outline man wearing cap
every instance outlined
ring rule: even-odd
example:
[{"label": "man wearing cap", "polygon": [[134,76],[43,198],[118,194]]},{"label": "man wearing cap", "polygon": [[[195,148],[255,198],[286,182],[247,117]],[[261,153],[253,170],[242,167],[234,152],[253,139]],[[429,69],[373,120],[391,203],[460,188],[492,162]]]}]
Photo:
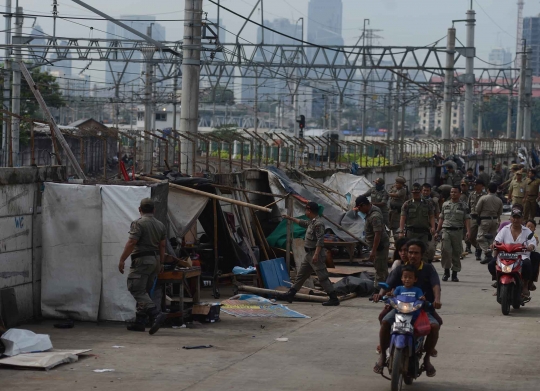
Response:
[{"label": "man wearing cap", "polygon": [[517,164],[512,164],[510,170],[507,175],[505,180],[501,185],[500,187],[504,189],[505,188],[515,179],[515,173],[520,170],[519,165]]},{"label": "man wearing cap", "polygon": [[329,275],[327,270],[325,261],[326,257],[326,251],[324,248],[324,238],[325,228],[324,224],[319,216],[319,205],[313,201],[306,203],[305,214],[309,220],[301,220],[284,214],[282,217],[295,223],[306,229],[305,240],[305,257],[297,271],[296,281],[289,291],[279,296],[278,298],[292,302],[296,294],[302,287],[305,281],[315,272],[321,285],[330,298],[327,302],[322,303],[323,306],[336,306],[340,304],[339,300],[332,284],[329,279]]},{"label": "man wearing cap", "polygon": [[471,167],[470,166],[467,170],[467,175],[462,179],[465,180],[468,186],[468,192],[470,193],[474,191],[476,178],[473,174],[473,168]]},{"label": "man wearing cap", "polygon": [[400,221],[401,209],[403,205],[407,198],[407,191],[404,186],[406,182],[405,178],[398,176],[395,181],[395,185],[392,187],[388,193],[390,201],[389,202],[390,209],[389,216],[389,227],[392,231],[393,237],[396,242],[399,236],[398,230],[400,226]]},{"label": "man wearing cap", "polygon": [[146,198],[141,201],[139,209],[141,216],[138,220],[132,221],[129,233],[129,237],[119,261],[119,271],[123,274],[127,257],[131,255],[131,266],[127,281],[127,288],[137,303],[135,322],[127,326],[128,330],[144,332],[148,316],[151,322],[150,334],[157,332],[166,319],[166,314],[160,312],[150,297],[149,293],[160,270],[165,260],[166,232],[165,226],[154,217],[155,204],[151,198]]},{"label": "man wearing cap", "polygon": [[356,205],[355,209],[365,220],[365,240],[371,248],[369,260],[374,263],[375,271],[374,287],[378,287],[378,282],[384,282],[388,276],[388,258],[390,241],[384,226],[382,214],[379,208],[371,204],[367,197],[363,196],[359,196],[355,201]]},{"label": "man wearing cap", "polygon": [[524,201],[524,221],[532,220],[536,219],[537,203],[539,199],[540,179],[536,177],[536,173],[534,169],[528,169],[528,176],[526,180],[527,186],[526,195]]},{"label": "man wearing cap", "polygon": [[456,171],[457,166],[455,162],[451,161],[447,161],[445,164],[447,170],[447,174],[443,175],[443,179],[441,184],[446,184],[452,186],[459,186],[463,176],[460,172]]},{"label": "man wearing cap", "polygon": [[502,185],[504,181],[504,177],[502,171],[501,164],[499,163],[497,164],[496,164],[494,172],[493,171],[490,178],[490,182],[497,184],[497,186],[501,186]]},{"label": "man wearing cap", "polygon": [[[433,193],[431,184],[426,182],[422,186],[422,199],[423,199],[432,204],[434,212],[435,223],[437,223],[439,218],[440,213],[439,198]],[[425,252],[425,257],[428,263],[432,263],[436,252],[437,243],[435,239],[434,234],[432,234],[431,240],[429,240],[427,248]]]},{"label": "man wearing cap", "polygon": [[527,187],[527,183],[522,179],[523,173],[521,170],[515,172],[515,176],[514,180],[510,184],[508,191],[508,201],[513,205],[521,205],[523,208],[523,203]]},{"label": "man wearing cap", "polygon": [[389,197],[388,192],[384,189],[385,182],[383,178],[377,178],[374,182],[375,186],[362,195],[366,197],[371,197],[371,203],[376,206],[381,210],[383,216],[384,224],[389,227],[389,214],[388,205]]},{"label": "man wearing cap", "polygon": [[480,247],[477,242],[477,238],[479,225],[480,220],[476,209],[478,202],[482,196],[486,195],[484,187],[484,182],[480,179],[476,179],[474,192],[470,193],[467,203],[469,212],[471,217],[470,226],[470,235],[469,240],[471,244],[475,247],[475,252],[476,260],[480,262],[482,251]]},{"label": "man wearing cap", "polygon": [[497,185],[494,183],[490,183],[488,187],[489,194],[481,197],[480,198],[476,206],[476,213],[478,214],[479,224],[477,239],[477,242],[481,249],[484,253],[485,257],[481,262],[483,264],[489,263],[492,258],[492,251],[490,246],[492,241],[485,238],[485,235],[491,235],[496,236],[498,227],[500,222],[500,217],[503,211],[503,203],[497,195]]},{"label": "man wearing cap", "polygon": [[[403,204],[400,221],[400,237],[406,237],[410,239],[420,239],[428,248],[428,244],[435,232],[435,224],[434,209],[432,203],[422,199],[421,192],[422,189],[420,183],[414,183],[412,186],[412,199],[408,200]],[[424,251],[424,261],[428,260],[426,253]]]},{"label": "man wearing cap", "polygon": [[452,282],[459,282],[457,275],[461,270],[461,263],[463,232],[465,228],[466,234],[465,238],[468,239],[470,230],[470,216],[467,210],[467,205],[460,201],[461,190],[459,186],[455,186],[451,189],[450,196],[450,200],[444,203],[441,212],[437,232],[439,235],[442,229],[441,264],[444,269],[443,281],[447,281],[450,277],[450,269],[452,269]]}]

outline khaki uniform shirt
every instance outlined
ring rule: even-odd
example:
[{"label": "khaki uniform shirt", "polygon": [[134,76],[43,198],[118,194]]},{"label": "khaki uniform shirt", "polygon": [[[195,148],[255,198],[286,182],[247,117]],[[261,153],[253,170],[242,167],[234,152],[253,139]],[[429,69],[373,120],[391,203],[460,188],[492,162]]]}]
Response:
[{"label": "khaki uniform shirt", "polygon": [[464,192],[463,194],[463,191],[460,197],[459,201],[465,203],[466,205],[468,204],[469,192]]},{"label": "khaki uniform shirt", "polygon": [[525,181],[527,184],[527,190],[528,198],[530,199],[534,199],[538,197],[540,184],[540,179],[536,179],[532,180],[528,177]]},{"label": "khaki uniform shirt", "polygon": [[435,217],[438,218],[438,217],[440,213],[439,198],[437,197],[429,197],[427,198],[423,197],[423,199],[431,203],[432,204]]},{"label": "khaki uniform shirt", "polygon": [[377,232],[381,232],[381,238],[380,243],[383,243],[389,241],[389,239],[385,229],[382,213],[380,209],[376,206],[372,206],[370,210],[366,215],[365,232],[365,238],[368,245],[372,246],[374,241],[375,235]]},{"label": "khaki uniform shirt", "polygon": [[434,214],[434,209],[432,203],[424,199],[420,199],[420,200],[416,202],[412,199],[405,202],[403,206],[401,212],[401,216],[406,216],[405,227],[410,228],[431,229],[430,219]]},{"label": "khaki uniform shirt", "polygon": [[446,184],[452,186],[459,186],[463,177],[463,175],[459,172],[455,171],[452,173],[447,173],[445,177],[443,179],[443,184]]},{"label": "khaki uniform shirt", "polygon": [[307,228],[305,236],[305,247],[310,248],[320,247],[324,247],[324,236],[325,228],[324,224],[319,216],[309,221],[307,220],[300,220],[299,225],[305,228]]},{"label": "khaki uniform shirt", "polygon": [[501,185],[504,181],[503,174],[504,173],[495,171],[491,174],[490,181],[491,182],[498,184],[496,185]]},{"label": "khaki uniform shirt", "polygon": [[153,214],[143,214],[141,218],[132,222],[129,233],[129,239],[137,240],[137,243],[134,248],[133,254],[150,251],[159,251],[159,245],[161,241],[166,239],[166,229],[163,223],[156,219]]},{"label": "khaki uniform shirt", "polygon": [[470,192],[474,191],[475,184],[476,178],[477,177],[471,176],[472,177],[466,176],[463,178],[466,182],[467,180],[468,187],[468,191]]},{"label": "khaki uniform shirt", "polygon": [[525,180],[522,179],[519,183],[515,178],[510,184],[509,186],[508,193],[513,197],[511,198],[523,199],[524,196],[527,188],[527,184]]},{"label": "khaki uniform shirt", "polygon": [[384,214],[388,212],[388,205],[389,197],[388,192],[384,189],[379,191],[374,187],[362,195],[367,197],[371,197],[371,202],[374,203],[384,203],[384,206],[378,206]]},{"label": "khaki uniform shirt", "polygon": [[388,193],[390,195],[398,195],[398,197],[394,198],[390,197],[389,202],[390,209],[394,209],[395,210],[400,209],[403,205],[407,198],[407,191],[405,187],[399,190],[393,186]]},{"label": "khaki uniform shirt", "polygon": [[440,217],[443,219],[443,223],[442,228],[461,228],[465,227],[465,221],[471,217],[467,211],[467,205],[459,201],[455,202],[450,200],[443,203]]},{"label": "khaki uniform shirt", "polygon": [[476,210],[477,214],[481,217],[501,217],[503,210],[503,204],[500,198],[495,195],[491,194],[486,195],[481,197],[480,198],[476,206]]},{"label": "khaki uniform shirt", "polygon": [[481,193],[477,193],[476,190],[469,195],[467,206],[468,205],[470,215],[477,215],[476,207],[479,200],[482,196],[486,195],[486,191],[482,191]]}]

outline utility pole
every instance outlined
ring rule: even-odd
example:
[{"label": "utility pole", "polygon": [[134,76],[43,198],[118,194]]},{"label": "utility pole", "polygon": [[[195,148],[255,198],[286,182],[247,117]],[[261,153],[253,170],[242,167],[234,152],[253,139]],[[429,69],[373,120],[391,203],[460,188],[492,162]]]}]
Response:
[{"label": "utility pole", "polygon": [[[153,71],[152,63],[153,53],[155,52],[155,48],[151,46],[145,48],[143,52],[146,61],[145,68],[145,123],[144,127],[146,132],[152,132],[152,117],[153,113],[152,106],[152,69]],[[152,172],[153,162],[153,141],[147,137],[143,140],[143,172],[148,173]],[[150,38],[152,35],[152,25],[150,24],[147,28],[147,34]]]},{"label": "utility pole", "polygon": [[[474,68],[474,64],[475,50],[466,54],[466,75],[464,75],[466,79],[465,90],[464,119],[464,138],[470,138],[472,134],[473,122],[473,110],[474,88],[475,81]],[[467,22],[466,26],[467,30],[467,39],[466,44],[468,48],[474,48],[475,42],[475,12],[472,8],[472,2],[471,4],[471,9],[467,13]]]},{"label": "utility pole", "polygon": [[[12,112],[20,116],[21,90],[21,72],[19,66],[19,62],[22,61],[22,53],[20,48],[15,48],[13,51],[15,56],[15,60],[17,63],[13,70],[12,101]],[[16,117],[12,117],[12,162],[14,166],[19,166],[20,160],[19,160],[20,128],[20,119]],[[15,26],[15,36],[22,37],[23,17],[23,7],[16,7]]]},{"label": "utility pole", "polygon": [[[177,64],[173,81],[173,118],[172,127],[174,131],[177,131],[177,100],[178,78],[178,66]],[[171,167],[174,160],[175,153],[177,146],[177,137],[174,137],[171,133],[170,137],[173,141],[173,148],[169,148],[170,152],[170,157],[167,157],[171,163]],[[215,93],[214,95],[214,109],[215,107]],[[211,118],[214,119],[214,116]],[[219,18],[218,21],[219,24]]]},{"label": "utility pole", "polygon": [[[11,66],[9,45],[11,44],[11,10],[12,4],[11,0],[6,0],[6,7],[5,11],[7,14],[5,18],[5,39],[6,47],[4,57],[4,89],[3,94],[4,102],[3,101],[4,109],[10,111],[11,105],[10,97],[11,85]],[[10,139],[9,134],[11,131],[11,121],[8,116],[6,120],[3,121],[2,144],[2,161],[0,161],[0,166],[8,166],[8,160],[9,149],[8,144]]]},{"label": "utility pole", "polygon": [[367,81],[366,70],[367,72],[366,65],[366,42],[365,44],[366,38],[366,23],[370,24],[370,19],[364,19],[364,24],[362,37],[363,39],[363,48],[362,59],[363,73],[362,71],[363,77],[363,96],[362,119],[362,141],[365,141],[367,121],[366,114],[367,116]]},{"label": "utility pole", "polygon": [[[391,130],[392,126],[392,119],[391,121],[392,115],[392,98],[393,82],[394,76],[392,73],[391,80],[390,79],[389,84],[388,91],[389,89],[388,99],[388,103],[387,124],[387,133],[386,138],[388,142],[390,139]],[[386,109],[386,105],[385,103],[385,107]],[[386,100],[386,95],[385,98]]]},{"label": "utility pole", "polygon": [[404,157],[404,147],[405,141],[404,143],[405,133],[405,129],[406,107],[406,82],[404,78],[403,80],[403,90],[402,94],[403,100],[401,116],[401,121],[400,154],[400,161],[403,161]]},{"label": "utility pole", "polygon": [[338,116],[337,131],[340,132],[341,130],[342,111],[343,99],[343,93],[340,92],[339,97]]},{"label": "utility pole", "polygon": [[532,69],[530,69],[530,66],[532,54],[532,48],[528,47],[526,54],[526,67],[525,90],[524,118],[523,132],[524,140],[531,140],[531,117],[532,95]]},{"label": "utility pole", "polygon": [[399,115],[400,101],[399,103],[400,89],[401,85],[400,84],[401,79],[401,75],[398,75],[396,81],[396,93],[394,96],[394,104],[393,111],[394,111],[392,131],[392,140],[397,142],[398,138]]},{"label": "utility pole", "polygon": [[326,129],[328,128],[328,99],[326,95],[323,95],[324,103],[324,115],[323,124],[323,128]]},{"label": "utility pole", "polygon": [[507,116],[507,128],[506,137],[510,139],[512,132],[512,114],[513,102],[512,104],[513,98],[513,84],[514,80],[512,80],[512,86],[509,93],[508,97]]},{"label": "utility pole", "polygon": [[258,126],[258,122],[257,118],[258,114],[258,70],[256,66],[255,71],[255,85],[254,104],[254,128],[255,134],[257,134]]},{"label": "utility pole", "polygon": [[480,100],[478,114],[478,124],[477,137],[482,139],[483,135],[483,108],[484,104],[483,100],[484,100],[483,90],[480,94]]},{"label": "utility pole", "polygon": [[[192,138],[195,142],[186,142],[186,155],[182,157],[182,171],[189,174],[195,174],[196,150],[196,146],[198,126],[199,87],[200,69],[201,35],[202,11],[202,0],[185,0],[183,52],[182,71],[182,98],[180,131]],[[191,161],[191,167],[188,166]]]},{"label": "utility pole", "polygon": [[[447,140],[451,138],[451,127],[452,105],[453,84],[454,70],[455,43],[456,41],[456,29],[452,27],[448,29],[446,65],[444,89],[444,96],[443,117],[442,136],[443,140]],[[447,155],[449,151],[445,151],[445,155]]]},{"label": "utility pole", "polygon": [[526,47],[524,44],[524,51],[521,56],[520,79],[518,97],[518,112],[517,121],[516,136],[516,140],[521,140],[523,136],[524,120],[525,93],[526,78],[527,72],[526,68],[527,60],[527,54]]}]

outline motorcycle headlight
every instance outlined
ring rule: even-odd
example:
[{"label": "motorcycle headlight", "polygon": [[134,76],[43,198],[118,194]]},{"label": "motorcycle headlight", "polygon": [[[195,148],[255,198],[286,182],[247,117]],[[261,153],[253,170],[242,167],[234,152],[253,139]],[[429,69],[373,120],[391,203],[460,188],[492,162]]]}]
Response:
[{"label": "motorcycle headlight", "polygon": [[512,264],[510,265],[506,265],[502,264],[501,267],[502,272],[505,273],[511,273],[513,269],[513,265]]},{"label": "motorcycle headlight", "polygon": [[408,303],[400,301],[398,301],[397,305],[397,309],[402,313],[409,313],[413,312],[417,310],[421,307],[422,303],[415,305],[415,303]]}]

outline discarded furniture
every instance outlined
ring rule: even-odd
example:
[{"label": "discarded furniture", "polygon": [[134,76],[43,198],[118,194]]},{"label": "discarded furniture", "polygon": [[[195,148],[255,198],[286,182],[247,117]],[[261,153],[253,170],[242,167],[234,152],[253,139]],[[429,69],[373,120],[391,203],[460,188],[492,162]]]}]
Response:
[{"label": "discarded furniture", "polygon": [[[179,284],[179,297],[171,297],[172,301],[179,301],[179,311],[169,313],[167,318],[181,318],[183,324],[187,311],[184,305],[186,301],[184,296],[184,292],[187,292],[189,298],[192,303],[199,303],[200,299],[200,283],[201,269],[198,267],[193,267],[177,270],[164,272],[159,274],[157,283],[161,284],[163,293],[162,298],[162,311],[166,308],[166,292],[165,288],[166,284]],[[195,280],[195,289],[193,292],[190,286],[190,280]]]}]

